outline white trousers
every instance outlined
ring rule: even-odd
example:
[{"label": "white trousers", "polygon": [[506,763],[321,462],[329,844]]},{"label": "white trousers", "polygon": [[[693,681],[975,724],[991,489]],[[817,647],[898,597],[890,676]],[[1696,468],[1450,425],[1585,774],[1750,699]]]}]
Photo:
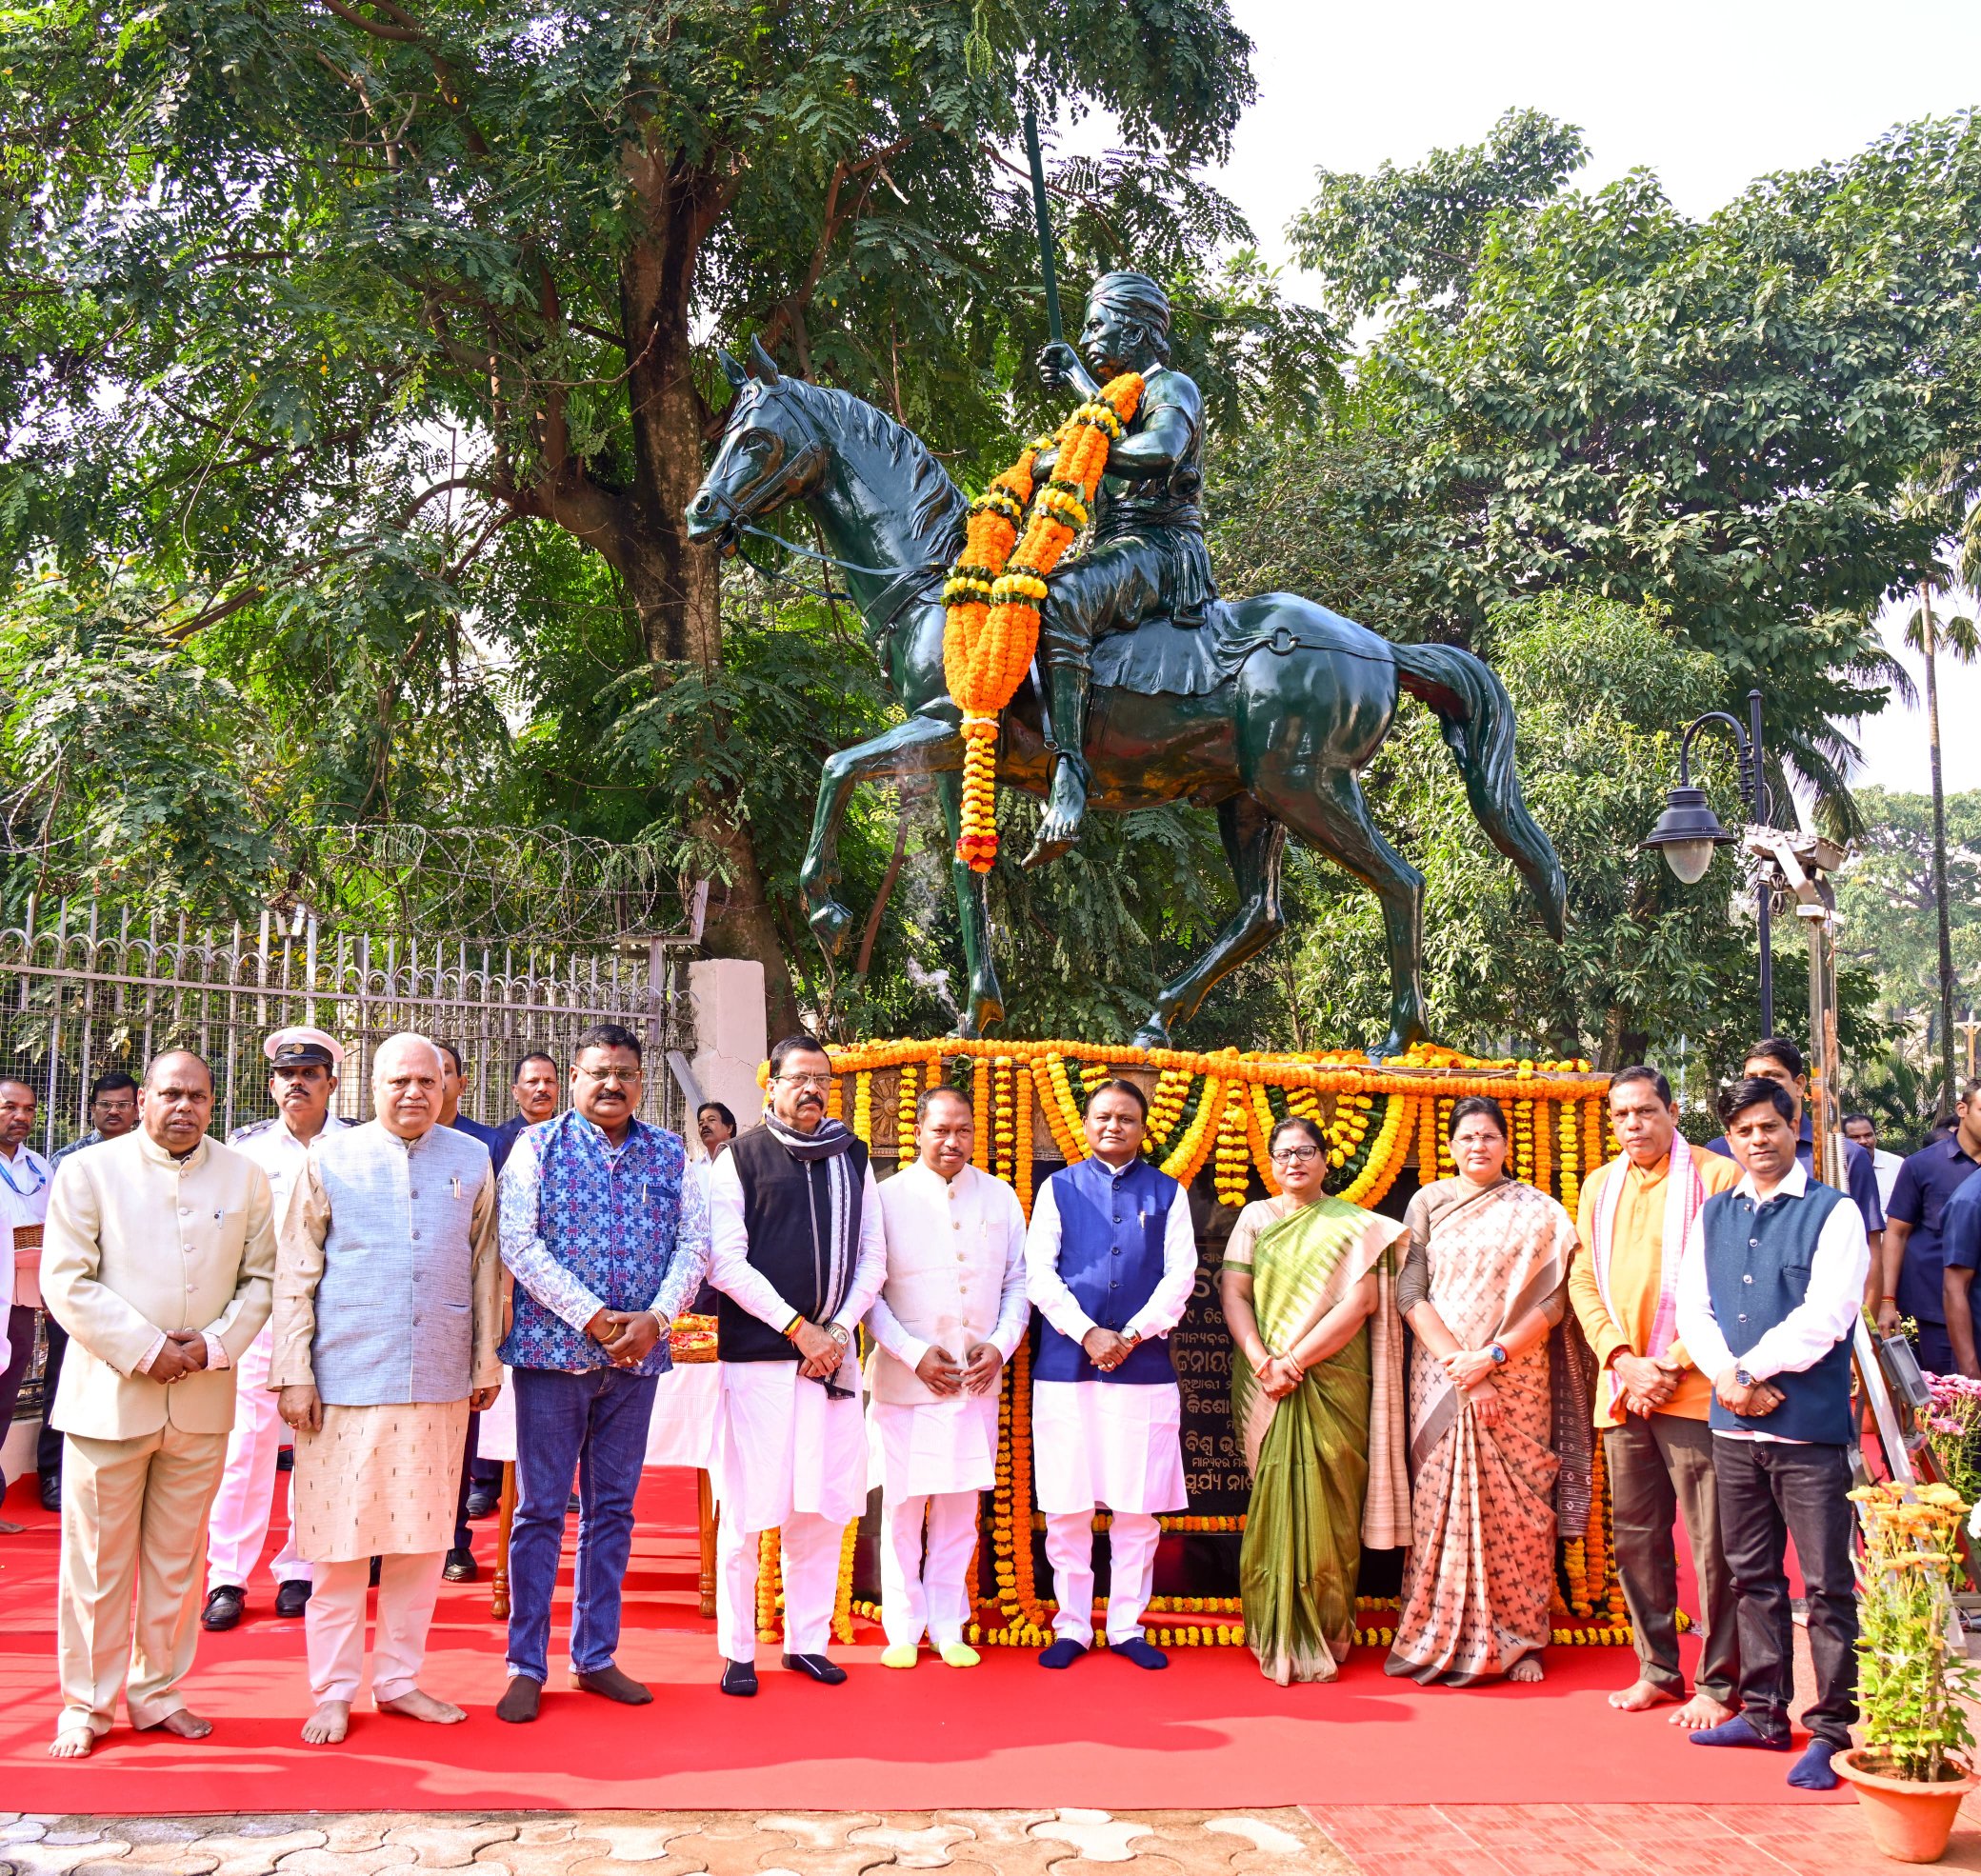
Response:
[{"label": "white trousers", "polygon": [[[1161,1525],[1154,1514],[1113,1511],[1111,1526],[1111,1588],[1105,1627],[1110,1644],[1142,1636],[1141,1618],[1150,1599]],[[1052,1571],[1058,1609],[1053,1624],[1055,1635],[1091,1646],[1094,1636],[1091,1619],[1095,1579],[1092,1565],[1092,1511],[1047,1513],[1046,1550]]]},{"label": "white trousers", "polygon": [[[918,1646],[926,1630],[936,1648],[960,1642],[971,1610],[967,1576],[977,1535],[979,1494],[973,1490],[883,1499],[880,1526],[884,1631],[890,1646]],[[925,1512],[927,1527],[926,1561],[924,1551]]]},{"label": "white trousers", "polygon": [[[784,1597],[784,1653],[819,1654],[828,1651],[845,1526],[810,1512],[792,1512],[781,1527],[781,1564]],[[717,1617],[719,1648],[726,1661],[754,1662],[757,1643],[757,1596],[760,1532],[745,1531],[725,1515],[719,1523],[717,1540]]]},{"label": "white trousers", "polygon": [[[271,1331],[264,1327],[238,1362],[235,1416],[229,1438],[222,1479],[210,1514],[206,1585],[208,1593],[224,1585],[246,1588],[258,1564],[270,1526],[279,1453],[286,1432],[277,1411],[279,1395],[266,1387],[271,1360]],[[277,1583],[312,1580],[312,1566],[296,1553],[293,1474],[289,1479],[289,1533],[270,1570]]]},{"label": "white trousers", "polygon": [[[446,1551],[387,1554],[382,1559],[371,1662],[373,1701],[393,1700],[415,1689],[445,1565]],[[313,1700],[351,1702],[355,1697],[363,1675],[369,1560],[357,1559],[316,1565],[315,1587],[305,1616],[308,1666]]]}]

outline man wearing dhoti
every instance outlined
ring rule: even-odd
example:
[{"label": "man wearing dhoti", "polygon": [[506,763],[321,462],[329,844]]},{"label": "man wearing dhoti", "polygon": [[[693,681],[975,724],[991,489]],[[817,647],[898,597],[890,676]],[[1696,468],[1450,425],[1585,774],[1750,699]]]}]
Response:
[{"label": "man wearing dhoti", "polygon": [[967,1574],[976,1539],[980,1493],[995,1485],[999,1376],[1029,1327],[1023,1211],[1011,1187],[971,1166],[973,1118],[970,1101],[955,1088],[936,1086],[921,1095],[916,1121],[917,1159],[878,1187],[887,1241],[886,1280],[867,1320],[874,1346],[868,1371],[870,1454],[882,1484],[881,1561],[886,1666],[912,1667],[925,1630],[948,1666],[973,1666],[980,1658],[962,1639],[972,1603]]},{"label": "man wearing dhoti", "polygon": [[759,1540],[767,1529],[780,1532],[784,1591],[784,1666],[825,1685],[847,1678],[827,1656],[843,1532],[866,1505],[867,1457],[858,1367],[848,1346],[886,1273],[882,1214],[865,1146],[843,1124],[825,1115],[832,1067],[824,1047],[807,1035],[779,1042],[770,1057],[770,1104],[761,1126],[739,1136],[710,1175],[710,1283],[717,1291],[719,1391],[711,1470],[719,1508],[717,1615],[725,1693],[754,1695]]},{"label": "man wearing dhoti", "polygon": [[305,1631],[314,1709],[302,1733],[311,1745],[341,1742],[363,1670],[365,1608],[370,1558],[380,1559],[371,1692],[378,1710],[447,1725],[466,1718],[462,1708],[424,1692],[416,1683],[453,1527],[467,1413],[491,1406],[499,1389],[500,1274],[495,1186],[486,1147],[440,1125],[444,1070],[437,1048],[421,1035],[397,1034],[380,1046],[373,1063],[373,1122],[317,1138],[279,1238],[270,1386],[281,1389],[280,1412],[297,1434],[294,1474],[298,1550],[316,1567]]},{"label": "man wearing dhoti", "polygon": [[1091,1515],[1103,1504],[1111,1513],[1107,1641],[1111,1648],[1146,1669],[1166,1668],[1168,1657],[1143,1637],[1140,1619],[1150,1598],[1161,1512],[1183,1510],[1187,1502],[1180,1436],[1181,1400],[1166,1341],[1191,1295],[1198,1263],[1187,1195],[1177,1182],[1138,1157],[1146,1129],[1147,1099],[1133,1083],[1116,1079],[1104,1084],[1088,1102],[1083,1129],[1092,1157],[1055,1172],[1039,1190],[1027,1241],[1028,1291],[1047,1322],[1033,1373],[1032,1419],[1037,1503],[1047,1517],[1047,1547],[1058,1602],[1054,1641],[1038,1656],[1042,1666],[1067,1668],[1093,1645]]}]

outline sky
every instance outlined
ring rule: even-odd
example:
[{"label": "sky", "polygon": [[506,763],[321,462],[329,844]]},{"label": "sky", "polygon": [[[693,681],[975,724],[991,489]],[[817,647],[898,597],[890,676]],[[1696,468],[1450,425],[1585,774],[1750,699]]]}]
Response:
[{"label": "sky", "polygon": [[[1238,128],[1230,163],[1215,175],[1251,222],[1269,259],[1287,262],[1286,224],[1311,195],[1314,170],[1359,170],[1419,160],[1430,149],[1479,141],[1506,108],[1533,107],[1582,127],[1593,155],[1580,180],[1597,187],[1639,167],[1654,171],[1680,210],[1704,217],[1758,175],[1851,154],[1898,121],[1981,105],[1981,0],[1887,0],[1876,8],[1817,0],[1663,0],[1652,6],[1604,8],[1540,0],[1417,0],[1405,7],[1331,5],[1313,0],[1231,0],[1236,20],[1254,41],[1258,99]],[[1861,726],[1866,761],[1858,781],[1923,792],[1928,782],[1923,713],[1894,705]],[[1981,787],[1981,669],[1943,672],[1941,708],[1947,787]]]}]

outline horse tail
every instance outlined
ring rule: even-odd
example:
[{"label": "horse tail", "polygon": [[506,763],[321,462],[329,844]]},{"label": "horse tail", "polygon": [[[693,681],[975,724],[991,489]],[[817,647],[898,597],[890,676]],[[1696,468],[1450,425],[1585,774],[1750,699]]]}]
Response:
[{"label": "horse tail", "polygon": [[1393,649],[1402,688],[1428,706],[1440,720],[1442,734],[1463,776],[1473,813],[1492,842],[1521,872],[1551,933],[1559,941],[1564,935],[1566,891],[1564,874],[1551,842],[1527,809],[1515,762],[1515,721],[1511,699],[1487,664],[1463,649],[1433,643],[1394,645]]}]

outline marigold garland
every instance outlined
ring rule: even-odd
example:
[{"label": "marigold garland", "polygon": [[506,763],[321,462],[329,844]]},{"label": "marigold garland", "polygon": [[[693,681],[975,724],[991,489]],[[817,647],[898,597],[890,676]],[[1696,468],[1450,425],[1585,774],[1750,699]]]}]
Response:
[{"label": "marigold garland", "polygon": [[995,1128],[990,1124],[992,1117],[990,1096],[991,1063],[990,1059],[980,1056],[972,1064],[971,1105],[976,1123],[973,1135],[972,1163],[978,1169],[989,1171]]},{"label": "marigold garland", "polygon": [[[1094,400],[1082,404],[1048,443],[1034,443],[970,505],[964,547],[945,586],[945,673],[950,695],[961,710],[965,750],[962,810],[955,855],[975,871],[989,871],[999,848],[995,822],[995,754],[1000,716],[1035,657],[1047,577],[1085,527],[1111,451],[1139,405],[1144,380],[1131,371],[1112,379]],[[1048,447],[1057,450],[1053,473],[1042,489],[1035,485],[1036,458]]]},{"label": "marigold garland", "polygon": [[896,1156],[904,1161],[915,1155],[915,1116],[918,1103],[917,1069],[913,1063],[901,1066],[896,1093]]},{"label": "marigold garland", "polygon": [[850,1645],[854,1639],[851,1622],[853,1575],[859,1519],[857,1515],[847,1524],[843,1533],[831,1629],[834,1638],[844,1645]]},{"label": "marigold garland", "polygon": [[854,1102],[851,1129],[864,1145],[871,1148],[873,1128],[872,1113],[872,1074],[870,1069],[858,1073],[855,1078]]}]

